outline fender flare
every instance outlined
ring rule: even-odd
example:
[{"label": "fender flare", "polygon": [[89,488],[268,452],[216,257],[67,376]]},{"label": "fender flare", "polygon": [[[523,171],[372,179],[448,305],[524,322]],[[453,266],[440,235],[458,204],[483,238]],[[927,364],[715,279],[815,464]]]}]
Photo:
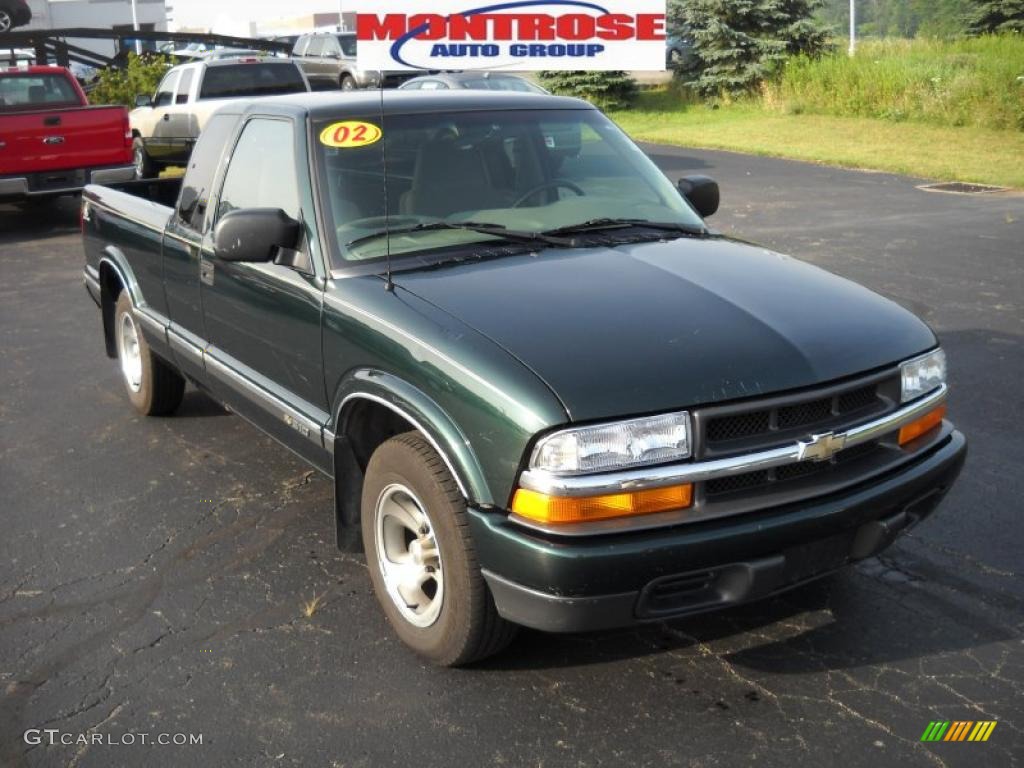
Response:
[{"label": "fender flare", "polygon": [[391,409],[411,423],[431,444],[443,460],[468,503],[491,505],[495,502],[482,468],[468,439],[455,422],[434,400],[417,388],[395,375],[374,369],[359,369],[348,373],[337,388],[332,414],[332,422],[327,426],[335,431],[330,436],[344,435],[351,406],[360,400],[370,401]]},{"label": "fender flare", "polygon": [[107,356],[113,358],[117,356],[113,332],[113,309],[115,297],[109,293],[108,282],[104,277],[106,270],[112,270],[128,295],[133,307],[137,309],[140,305],[141,298],[138,284],[123,252],[112,246],[107,246],[104,250],[98,264],[98,274],[100,286],[100,301],[106,350]]}]

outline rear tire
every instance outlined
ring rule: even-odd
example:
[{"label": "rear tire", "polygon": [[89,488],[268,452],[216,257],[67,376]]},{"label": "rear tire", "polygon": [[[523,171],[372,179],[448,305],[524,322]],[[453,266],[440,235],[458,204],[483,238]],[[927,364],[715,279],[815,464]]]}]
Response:
[{"label": "rear tire", "polygon": [[159,175],[160,168],[148,154],[143,141],[140,137],[136,137],[133,141],[133,164],[135,168],[135,174],[137,179],[142,179],[153,178]]},{"label": "rear tire", "polygon": [[14,27],[13,18],[9,12],[5,10],[0,10],[0,34],[8,32]]},{"label": "rear tire", "polygon": [[479,566],[470,533],[465,501],[440,456],[419,433],[411,432],[390,439],[376,450],[368,465],[363,490],[361,524],[368,569],[378,601],[399,638],[414,651],[441,666],[461,666],[500,652],[513,638],[518,628],[500,617]]},{"label": "rear tire", "polygon": [[182,402],[186,381],[174,368],[153,353],[147,343],[134,313],[131,301],[126,291],[122,290],[117,301],[114,316],[114,333],[122,375],[130,401],[135,409],[142,415],[157,416],[173,413]]}]

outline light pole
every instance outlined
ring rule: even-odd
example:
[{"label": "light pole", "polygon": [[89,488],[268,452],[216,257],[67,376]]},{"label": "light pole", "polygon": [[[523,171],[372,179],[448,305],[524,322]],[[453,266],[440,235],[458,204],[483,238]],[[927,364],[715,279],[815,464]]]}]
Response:
[{"label": "light pole", "polygon": [[339,32],[344,31],[344,15],[343,17],[344,9],[344,0],[339,0],[339,17],[338,30]]},{"label": "light pole", "polygon": [[[137,10],[137,4],[136,0],[131,0],[132,18],[134,31],[139,32],[139,26]],[[135,43],[136,54],[141,56],[142,50],[142,44],[140,39],[136,38]]]},{"label": "light pole", "polygon": [[854,56],[856,52],[856,46],[857,42],[856,37],[857,33],[856,28],[856,0],[850,0],[850,38],[849,55]]}]

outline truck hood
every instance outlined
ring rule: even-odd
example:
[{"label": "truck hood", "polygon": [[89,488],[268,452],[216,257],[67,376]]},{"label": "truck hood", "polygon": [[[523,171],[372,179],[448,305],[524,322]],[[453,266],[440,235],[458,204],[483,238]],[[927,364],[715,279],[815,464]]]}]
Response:
[{"label": "truck hood", "polygon": [[733,240],[691,239],[582,250],[558,250],[400,274],[396,283],[484,334],[528,366],[561,399],[573,421],[597,420],[664,411],[780,392],[828,382],[897,363],[932,348],[937,341],[929,328],[908,311],[860,286],[798,260]]}]

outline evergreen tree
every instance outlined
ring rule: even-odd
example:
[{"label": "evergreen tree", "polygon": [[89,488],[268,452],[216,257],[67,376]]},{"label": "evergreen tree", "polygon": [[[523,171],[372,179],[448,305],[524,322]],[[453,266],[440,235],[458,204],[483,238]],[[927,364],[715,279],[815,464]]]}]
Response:
[{"label": "evergreen tree", "polygon": [[539,73],[541,84],[553,93],[583,98],[603,109],[619,109],[628,106],[635,97],[637,88],[635,80],[623,71],[592,72],[570,71],[544,71]]},{"label": "evergreen tree", "polygon": [[1014,32],[1019,33],[1024,33],[1024,0],[976,0],[974,11],[970,18],[970,32],[977,34]]},{"label": "evergreen tree", "polygon": [[685,29],[694,42],[697,65],[693,71],[680,73],[683,81],[703,96],[714,96],[722,93],[739,94],[753,90],[774,72],[787,55],[800,53],[816,55],[826,47],[828,30],[814,17],[823,0],[669,0],[669,26],[673,29]]}]

